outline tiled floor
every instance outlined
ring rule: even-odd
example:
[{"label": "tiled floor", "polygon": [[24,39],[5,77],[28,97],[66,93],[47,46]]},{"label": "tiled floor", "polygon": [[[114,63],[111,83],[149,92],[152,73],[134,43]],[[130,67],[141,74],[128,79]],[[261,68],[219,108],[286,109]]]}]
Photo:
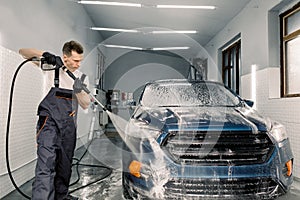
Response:
[{"label": "tiled floor", "polygon": [[[78,168],[80,178],[78,182],[70,188],[71,191],[77,188],[77,190],[72,193],[72,195],[80,197],[81,200],[119,200],[123,199],[122,194],[121,165],[121,141],[118,137],[102,135],[100,138],[95,138],[88,148],[79,148],[75,153],[75,156],[78,160],[83,154],[84,156]],[[278,198],[277,200],[300,200],[300,182],[295,182],[290,192],[287,194]],[[3,200],[25,200],[26,198],[22,197],[16,190],[2,199]],[[30,197],[32,180],[21,186],[21,190]],[[82,186],[96,181],[111,173],[107,178],[79,190]],[[74,166],[71,183],[77,180],[76,166]],[[106,168],[100,167],[102,165],[107,166],[113,170],[111,171]],[[87,149],[87,153],[84,155],[86,149]],[[84,166],[85,163],[88,166]]]},{"label": "tiled floor", "polygon": [[[86,153],[78,166],[78,169],[80,176],[79,182],[69,188],[71,191],[76,190],[71,194],[74,196],[80,197],[81,200],[118,200],[122,199],[122,192],[121,167],[121,140],[116,137],[107,137],[104,135],[99,138],[95,138],[91,144],[88,148],[84,147],[80,148],[75,153],[75,158],[79,159],[85,152],[87,148],[89,150]],[[26,198],[20,195],[16,190],[0,200],[25,200]],[[25,184],[20,187],[20,188],[26,195],[31,196],[31,191],[32,179]],[[71,184],[78,180],[77,168],[76,164],[73,168],[73,172],[71,180]],[[81,187],[90,183],[94,183],[87,187],[81,188]],[[108,175],[110,175],[103,180],[97,181]],[[73,161],[76,163],[76,160]],[[109,170],[107,166],[110,168]]]}]

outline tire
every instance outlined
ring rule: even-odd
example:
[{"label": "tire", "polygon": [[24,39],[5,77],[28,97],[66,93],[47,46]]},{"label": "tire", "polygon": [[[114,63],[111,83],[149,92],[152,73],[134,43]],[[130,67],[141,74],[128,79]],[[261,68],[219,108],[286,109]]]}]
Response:
[{"label": "tire", "polygon": [[124,199],[129,200],[133,200],[133,198],[131,196],[125,183],[124,176],[125,176],[123,171],[122,176],[122,181],[123,195]]}]

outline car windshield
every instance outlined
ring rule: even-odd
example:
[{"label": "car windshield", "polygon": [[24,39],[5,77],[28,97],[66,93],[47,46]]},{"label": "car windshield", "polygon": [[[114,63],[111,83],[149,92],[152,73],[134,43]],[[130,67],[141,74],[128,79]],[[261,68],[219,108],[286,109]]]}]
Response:
[{"label": "car windshield", "polygon": [[240,101],[239,98],[221,84],[210,82],[177,82],[172,81],[168,82],[158,82],[152,83],[146,86],[142,97],[140,102],[142,106],[151,107],[186,107],[201,106],[224,107],[231,107],[240,105]]}]

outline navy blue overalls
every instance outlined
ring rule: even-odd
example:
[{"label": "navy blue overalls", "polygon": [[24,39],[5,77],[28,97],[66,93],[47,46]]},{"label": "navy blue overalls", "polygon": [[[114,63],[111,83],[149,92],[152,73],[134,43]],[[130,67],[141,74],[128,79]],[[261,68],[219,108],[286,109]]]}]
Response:
[{"label": "navy blue overalls", "polygon": [[34,181],[32,191],[32,200],[63,200],[67,195],[71,175],[72,159],[76,143],[76,118],[78,106],[77,100],[72,90],[64,89],[58,87],[56,83],[56,87],[52,87],[46,96],[39,105],[38,110],[39,119],[37,125],[37,155],[38,155]]}]

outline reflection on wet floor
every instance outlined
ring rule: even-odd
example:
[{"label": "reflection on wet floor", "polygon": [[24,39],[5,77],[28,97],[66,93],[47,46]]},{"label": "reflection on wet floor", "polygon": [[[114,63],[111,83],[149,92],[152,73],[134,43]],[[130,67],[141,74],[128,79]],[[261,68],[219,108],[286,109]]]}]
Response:
[{"label": "reflection on wet floor", "polygon": [[[70,190],[76,190],[71,194],[78,197],[82,200],[119,200],[123,199],[122,194],[122,186],[121,171],[122,167],[121,163],[122,143],[120,138],[115,135],[108,137],[103,135],[99,138],[95,138],[90,145],[87,152],[84,146],[75,151],[75,158],[79,159],[84,155],[78,166],[78,170],[80,177],[79,181],[74,185],[70,187]],[[276,199],[277,200],[300,200],[300,182],[295,181],[289,193]],[[27,198],[22,197],[16,190],[12,192],[1,200],[24,200]],[[32,179],[25,184],[21,186],[21,190],[25,193],[30,196]],[[71,182],[72,183],[78,180],[78,176],[76,166],[74,166]],[[110,170],[106,168],[107,166],[112,169],[111,174],[103,180],[100,179],[104,177],[110,173]],[[83,188],[80,187],[92,183],[93,184]],[[98,182],[94,183],[97,179]],[[75,159],[74,163],[76,163],[76,159]],[[105,166],[104,168],[100,166]]]},{"label": "reflection on wet floor", "polygon": [[[89,164],[101,166],[101,165],[108,166],[112,171],[111,175],[104,179],[83,189],[74,192],[73,195],[79,197],[83,200],[99,200],[122,199],[122,190],[121,167],[122,169],[121,160],[121,148],[122,146],[121,139],[117,139],[116,137],[112,137],[108,138],[104,135],[101,139],[94,139],[88,149],[88,154],[82,159],[81,164]],[[88,166],[79,166],[80,176],[80,181],[69,189],[72,190],[77,187],[90,183],[97,179],[101,179],[109,170],[104,168],[98,167],[93,167],[92,169]],[[82,154],[85,148],[82,148],[76,152],[77,156]],[[73,173],[71,183],[77,177],[73,169]]]}]

